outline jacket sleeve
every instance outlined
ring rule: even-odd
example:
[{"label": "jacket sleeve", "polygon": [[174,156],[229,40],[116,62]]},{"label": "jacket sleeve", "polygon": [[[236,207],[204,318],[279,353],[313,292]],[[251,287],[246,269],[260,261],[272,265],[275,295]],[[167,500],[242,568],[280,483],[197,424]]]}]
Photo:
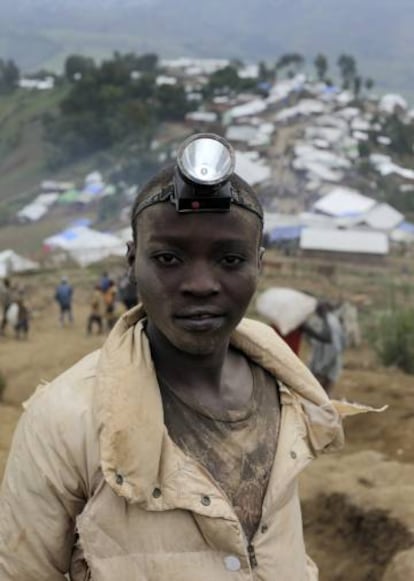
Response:
[{"label": "jacket sleeve", "polygon": [[73,451],[67,440],[69,421],[64,417],[59,417],[56,405],[48,405],[47,398],[38,396],[21,418],[15,433],[0,494],[0,580],[5,581],[63,581],[69,568],[75,532],[75,520],[85,504],[85,484],[73,456]]}]

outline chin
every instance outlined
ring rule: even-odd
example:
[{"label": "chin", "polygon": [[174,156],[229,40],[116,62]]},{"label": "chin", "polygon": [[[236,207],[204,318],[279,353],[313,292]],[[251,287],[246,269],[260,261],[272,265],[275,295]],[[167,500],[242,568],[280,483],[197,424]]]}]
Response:
[{"label": "chin", "polygon": [[211,354],[215,352],[218,347],[223,343],[222,339],[217,337],[203,337],[195,335],[195,336],[190,337],[176,341],[172,342],[174,343],[176,348],[188,354],[198,356],[206,356]]}]

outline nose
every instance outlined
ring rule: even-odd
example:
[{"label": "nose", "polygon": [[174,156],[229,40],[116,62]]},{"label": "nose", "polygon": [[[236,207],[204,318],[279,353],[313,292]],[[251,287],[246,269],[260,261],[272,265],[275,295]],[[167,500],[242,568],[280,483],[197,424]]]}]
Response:
[{"label": "nose", "polygon": [[218,294],[220,290],[220,284],[218,280],[213,266],[205,262],[198,261],[187,268],[181,284],[181,292],[184,294],[190,294],[194,296],[203,297]]}]

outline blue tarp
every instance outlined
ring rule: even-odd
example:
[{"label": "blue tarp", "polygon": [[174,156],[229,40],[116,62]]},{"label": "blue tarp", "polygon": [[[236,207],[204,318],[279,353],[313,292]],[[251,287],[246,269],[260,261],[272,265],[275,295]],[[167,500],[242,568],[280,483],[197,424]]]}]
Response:
[{"label": "blue tarp", "polygon": [[270,242],[276,242],[286,240],[292,240],[299,239],[303,228],[303,226],[280,226],[272,229],[268,234],[268,238]]},{"label": "blue tarp", "polygon": [[414,234],[414,224],[409,222],[404,221],[396,228],[399,230],[401,230],[405,232]]},{"label": "blue tarp", "polygon": [[91,219],[85,218],[80,218],[75,220],[70,223],[69,228],[80,227],[78,226],[83,226],[87,227],[91,225],[92,221]]}]

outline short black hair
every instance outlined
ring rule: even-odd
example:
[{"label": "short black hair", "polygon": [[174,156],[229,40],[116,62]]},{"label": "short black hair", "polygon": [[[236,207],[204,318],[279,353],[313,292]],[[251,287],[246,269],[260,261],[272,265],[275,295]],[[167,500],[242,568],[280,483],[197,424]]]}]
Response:
[{"label": "short black hair", "polygon": [[[170,164],[162,169],[149,180],[143,186],[138,193],[134,201],[131,212],[131,224],[134,242],[136,242],[136,223],[140,208],[147,199],[172,185],[176,164]],[[233,173],[230,178],[230,184],[237,193],[242,194],[256,215],[261,218],[261,230],[263,227],[263,208],[255,191],[248,183],[237,174]]]}]

